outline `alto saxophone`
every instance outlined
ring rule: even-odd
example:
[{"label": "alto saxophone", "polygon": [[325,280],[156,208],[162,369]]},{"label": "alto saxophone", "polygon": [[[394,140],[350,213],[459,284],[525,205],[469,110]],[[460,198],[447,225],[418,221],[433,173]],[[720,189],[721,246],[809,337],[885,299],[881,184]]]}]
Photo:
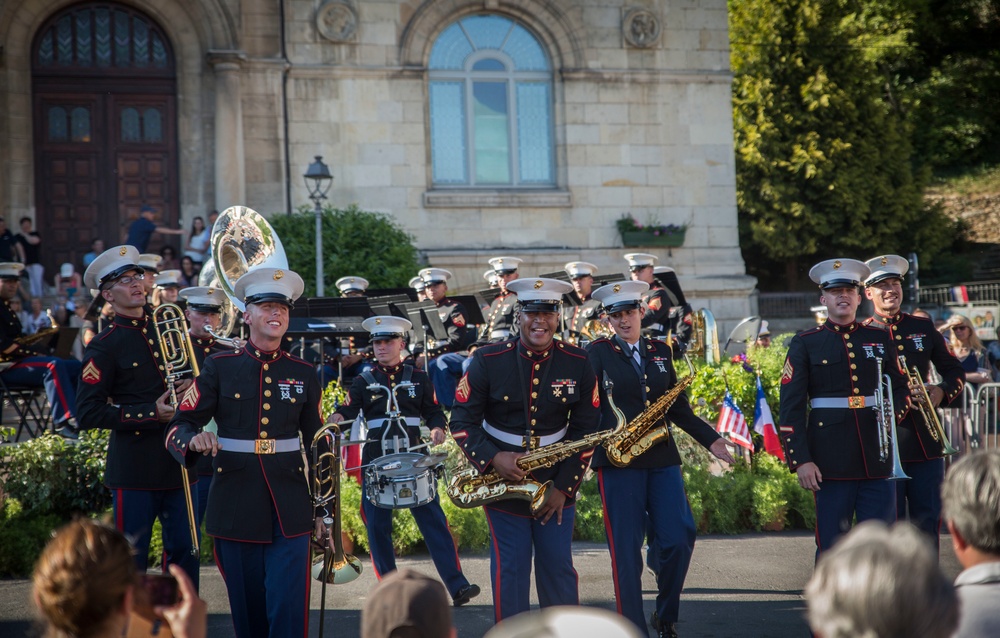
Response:
[{"label": "alto saxophone", "polygon": [[[552,480],[541,483],[526,477],[520,481],[509,481],[501,477],[495,470],[482,475],[473,467],[456,472],[445,491],[457,507],[467,509],[478,507],[503,499],[516,499],[529,501],[531,512],[536,513],[546,504],[551,494]],[[613,384],[605,372],[604,383],[609,404],[617,419],[616,427],[588,435],[581,439],[547,445],[518,458],[517,467],[527,472],[550,467],[581,451],[596,447],[608,438],[622,431],[626,422],[624,415],[613,402],[612,393]]]},{"label": "alto saxophone", "polygon": [[654,446],[668,440],[670,435],[668,425],[663,421],[663,417],[677,399],[695,379],[695,369],[686,355],[684,361],[688,364],[690,373],[628,424],[620,433],[606,439],[603,443],[610,462],[619,467],[626,467],[636,458]]}]

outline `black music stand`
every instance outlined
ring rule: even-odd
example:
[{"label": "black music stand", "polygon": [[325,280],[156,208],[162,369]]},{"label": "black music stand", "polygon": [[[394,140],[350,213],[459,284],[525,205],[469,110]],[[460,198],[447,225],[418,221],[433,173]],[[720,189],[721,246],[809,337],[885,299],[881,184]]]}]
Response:
[{"label": "black music stand", "polygon": [[[304,355],[306,340],[318,342],[319,348],[320,382],[323,387],[326,381],[323,374],[326,361],[325,343],[333,343],[338,353],[343,354],[342,339],[350,337],[361,337],[369,334],[362,326],[363,321],[374,314],[367,299],[363,297],[348,297],[342,298],[318,297],[297,300],[295,308],[290,311],[289,329],[285,335],[289,340],[299,338]],[[343,370],[338,355],[338,379],[342,376]]]},{"label": "black music stand", "polygon": [[[412,322],[413,338],[410,343],[419,342],[423,344],[423,352],[427,353],[428,332],[430,337],[438,341],[446,341],[448,337],[447,331],[438,313],[436,303],[430,299],[416,302],[390,304],[390,308],[396,316],[403,316]],[[396,313],[406,313],[401,315]]]}]

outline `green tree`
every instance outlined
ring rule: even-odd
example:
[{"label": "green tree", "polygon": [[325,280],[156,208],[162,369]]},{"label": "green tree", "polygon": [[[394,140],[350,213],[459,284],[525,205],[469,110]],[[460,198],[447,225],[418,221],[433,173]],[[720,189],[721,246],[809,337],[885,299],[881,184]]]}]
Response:
[{"label": "green tree", "polygon": [[841,255],[866,258],[877,253],[919,251],[924,265],[949,246],[954,236],[953,225],[936,210],[926,207],[921,194],[927,173],[914,167],[909,132],[899,112],[894,70],[907,55],[912,14],[902,9],[905,3],[838,0],[730,0],[731,62],[735,77],[733,90],[738,204],[742,245],[750,268],[767,279],[768,267],[783,280],[782,288],[803,283],[805,267],[820,259]]},{"label": "green tree", "polygon": [[[354,203],[345,209],[324,208],[322,217],[324,292],[331,296],[337,293],[332,286],[339,277],[351,275],[360,276],[368,280],[371,288],[405,287],[418,270],[418,254],[411,237],[388,214],[363,211]],[[302,207],[292,215],[276,215],[269,220],[283,245],[291,268],[303,277],[306,287],[306,295],[314,295],[316,290],[315,227],[315,213],[310,207]]]}]

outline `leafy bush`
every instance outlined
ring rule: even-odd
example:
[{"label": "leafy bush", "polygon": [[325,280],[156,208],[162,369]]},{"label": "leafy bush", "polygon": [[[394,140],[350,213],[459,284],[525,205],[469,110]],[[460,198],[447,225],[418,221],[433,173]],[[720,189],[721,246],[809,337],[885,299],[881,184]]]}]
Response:
[{"label": "leafy bush", "polygon": [[[371,288],[406,287],[409,280],[418,269],[418,255],[412,239],[389,214],[364,211],[354,204],[345,209],[325,208],[322,214],[322,239],[324,279],[328,284],[343,276],[352,275],[362,276],[368,280]],[[316,290],[316,269],[315,212],[309,207],[303,207],[291,215],[276,215],[268,219],[282,243],[291,268],[304,278],[307,294],[314,295]]]},{"label": "leafy bush", "polygon": [[34,563],[55,529],[67,521],[61,516],[54,513],[41,513],[36,510],[26,510],[17,499],[7,498],[0,513],[0,578],[24,578],[30,575],[34,567]]},{"label": "leafy bush", "polygon": [[0,466],[3,488],[8,495],[19,500],[25,510],[40,515],[52,513],[67,521],[76,513],[87,515],[105,510],[111,505],[111,493],[103,484],[106,454],[110,433],[106,430],[87,430],[80,433],[79,442],[69,443],[63,438],[49,434],[14,445],[4,446]]}]

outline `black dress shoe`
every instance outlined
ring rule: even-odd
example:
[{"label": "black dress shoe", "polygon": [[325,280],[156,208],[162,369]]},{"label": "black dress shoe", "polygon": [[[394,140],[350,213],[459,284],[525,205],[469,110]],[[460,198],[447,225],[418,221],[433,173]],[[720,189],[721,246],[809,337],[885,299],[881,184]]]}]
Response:
[{"label": "black dress shoe", "polygon": [[479,586],[475,584],[468,584],[460,589],[453,597],[453,604],[455,607],[459,607],[469,602],[473,598],[479,595],[481,590]]},{"label": "black dress shoe", "polygon": [[63,426],[55,430],[55,434],[69,441],[75,441],[78,439],[78,435],[74,428],[73,428],[68,424],[64,424]]},{"label": "black dress shoe", "polygon": [[659,629],[658,634],[658,638],[678,638],[678,634],[676,628],[676,623],[664,623]]},{"label": "black dress shoe", "polygon": [[659,631],[660,627],[659,617],[657,611],[654,610],[650,616],[650,624],[654,630]]}]

